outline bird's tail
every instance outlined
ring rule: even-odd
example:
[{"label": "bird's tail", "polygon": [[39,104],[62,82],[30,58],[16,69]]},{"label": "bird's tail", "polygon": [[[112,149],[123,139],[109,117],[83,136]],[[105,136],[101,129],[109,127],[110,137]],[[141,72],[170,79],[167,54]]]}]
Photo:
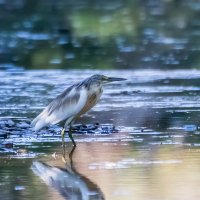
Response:
[{"label": "bird's tail", "polygon": [[31,123],[32,129],[37,132],[38,131],[49,124],[46,119],[47,119],[47,113],[45,109],[44,111],[43,111],[34,119],[33,120]]}]

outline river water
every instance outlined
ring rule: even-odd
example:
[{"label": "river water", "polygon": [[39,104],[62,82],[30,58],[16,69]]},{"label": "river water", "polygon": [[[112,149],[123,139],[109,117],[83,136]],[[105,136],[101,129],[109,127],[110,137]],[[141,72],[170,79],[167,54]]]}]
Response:
[{"label": "river water", "polygon": [[[110,70],[27,70],[14,70],[0,71],[0,187],[1,199],[81,199],[89,199],[128,200],[132,199],[145,200],[157,200],[164,199],[179,200],[198,200],[200,196],[199,186],[200,182],[199,168],[200,164],[200,136],[199,127],[200,105],[200,70]],[[98,73],[111,76],[127,78],[127,81],[109,84],[104,87],[104,92],[100,102],[89,112],[77,121],[77,128],[74,137],[78,144],[76,149],[72,152],[72,145],[66,135],[66,149],[65,158],[63,157],[60,133],[60,126],[56,125],[42,130],[37,134],[32,131],[30,127],[31,120],[57,95],[70,85],[91,75]]]}]

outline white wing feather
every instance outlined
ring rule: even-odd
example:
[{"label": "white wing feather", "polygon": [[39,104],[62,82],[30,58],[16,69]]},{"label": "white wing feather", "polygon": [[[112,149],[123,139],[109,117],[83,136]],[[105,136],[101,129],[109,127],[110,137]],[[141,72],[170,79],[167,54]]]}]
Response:
[{"label": "white wing feather", "polygon": [[76,89],[72,89],[66,97],[64,97],[63,102],[68,102],[66,103],[61,103],[53,112],[49,113],[49,108],[50,104],[33,120],[31,124],[32,124],[34,130],[37,131],[44,127],[49,125],[50,124],[55,124],[59,123],[59,122],[72,117],[79,113],[82,109],[86,103],[87,99],[87,90],[82,88],[80,91],[80,95],[78,101],[76,102],[69,100],[74,98],[72,97],[76,95]]}]

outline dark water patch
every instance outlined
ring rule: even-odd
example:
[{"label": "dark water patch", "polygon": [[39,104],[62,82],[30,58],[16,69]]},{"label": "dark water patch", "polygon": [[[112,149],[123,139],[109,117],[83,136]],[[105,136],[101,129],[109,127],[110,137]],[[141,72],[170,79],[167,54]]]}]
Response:
[{"label": "dark water patch", "polygon": [[[0,126],[1,131],[0,132],[0,152],[1,156],[11,154],[13,158],[33,158],[40,155],[41,147],[45,149],[44,147],[51,148],[51,143],[61,143],[61,127],[55,126],[49,127],[51,128],[46,128],[36,133],[32,131],[30,124],[27,120],[15,119],[5,119],[1,121]],[[89,135],[89,136],[93,135],[92,138],[103,135],[108,135],[113,133],[117,133],[119,131],[111,124],[100,124],[96,123],[94,124],[89,124],[85,125],[79,124],[73,126],[72,131],[75,136],[80,135],[84,136],[85,135]],[[70,140],[67,136],[65,141],[69,142]],[[45,142],[49,145],[44,145]]]},{"label": "dark water patch", "polygon": [[15,65],[12,63],[0,63],[0,70],[5,70],[11,72],[19,72],[24,70],[24,67]]}]

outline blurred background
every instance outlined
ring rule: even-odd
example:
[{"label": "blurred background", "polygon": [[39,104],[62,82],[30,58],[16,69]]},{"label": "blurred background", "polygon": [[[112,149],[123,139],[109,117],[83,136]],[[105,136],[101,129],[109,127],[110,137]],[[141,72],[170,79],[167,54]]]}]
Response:
[{"label": "blurred background", "polygon": [[41,1],[37,0],[0,0],[0,69],[16,67],[21,67],[29,69],[44,69],[48,68],[55,69],[83,68],[97,69],[134,69],[155,68],[159,69],[200,68],[200,59],[199,55],[200,47],[200,2],[197,0],[134,0],[117,0],[113,1],[107,0],[60,0],[56,1],[52,0],[45,0]]}]

